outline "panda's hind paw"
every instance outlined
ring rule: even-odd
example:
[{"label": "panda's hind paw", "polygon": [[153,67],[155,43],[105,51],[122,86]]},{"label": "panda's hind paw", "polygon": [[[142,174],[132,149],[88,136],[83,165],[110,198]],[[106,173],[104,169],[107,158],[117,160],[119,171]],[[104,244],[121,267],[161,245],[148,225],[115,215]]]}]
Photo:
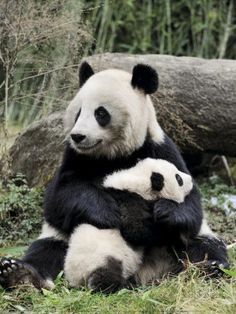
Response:
[{"label": "panda's hind paw", "polygon": [[106,266],[98,268],[89,276],[87,284],[89,288],[93,290],[93,292],[102,292],[106,294],[114,293],[123,288],[124,286],[125,280],[122,275],[122,263],[114,258],[112,257],[108,257]]},{"label": "panda's hind paw", "polygon": [[20,260],[12,258],[7,258],[3,257],[5,258],[0,259],[0,284],[3,288],[7,289],[11,288],[27,283],[33,284],[35,287],[40,289],[42,287],[42,283],[44,280],[43,281],[41,277],[32,267],[26,263]]},{"label": "panda's hind paw", "polygon": [[2,258],[0,261],[0,283],[11,274],[17,270],[22,267],[21,262],[15,259],[6,258]]},{"label": "panda's hind paw", "polygon": [[224,262],[217,260],[206,260],[208,261],[204,262],[204,267],[203,267],[205,274],[206,272],[206,277],[211,278],[216,278],[221,277],[226,273],[222,270],[224,269],[228,269],[230,268],[230,264],[228,262]]}]

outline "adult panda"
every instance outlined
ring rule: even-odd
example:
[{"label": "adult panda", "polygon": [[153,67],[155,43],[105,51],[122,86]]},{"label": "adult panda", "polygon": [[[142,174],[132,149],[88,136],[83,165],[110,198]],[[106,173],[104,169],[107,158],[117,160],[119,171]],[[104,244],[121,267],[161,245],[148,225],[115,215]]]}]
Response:
[{"label": "adult panda", "polygon": [[[150,66],[139,64],[134,67],[132,75],[124,71],[113,69],[107,70],[94,74],[92,69],[87,63],[83,63],[79,70],[81,88],[68,107],[65,117],[65,125],[68,136],[68,141],[61,167],[49,186],[45,198],[45,224],[40,238],[32,243],[22,260],[8,259],[2,259],[0,263],[0,283],[5,287],[14,286],[22,282],[29,281],[39,288],[50,288],[56,276],[63,268],[64,260],[67,250],[67,241],[76,227],[83,223],[90,224],[100,229],[105,228],[116,228],[122,230],[122,220],[120,214],[119,205],[108,191],[101,186],[105,177],[115,171],[132,167],[139,161],[148,157],[164,159],[174,164],[180,171],[188,173],[186,166],[176,146],[163,131],[156,120],[154,108],[149,95],[155,92],[158,86],[158,79],[156,71]],[[153,224],[156,228],[150,228],[150,233],[155,232],[155,243],[148,241],[145,234],[145,241],[140,241],[141,245],[147,246],[143,266],[143,277],[147,276],[147,270],[151,262],[160,260],[160,256],[155,255],[155,246],[168,248],[174,246],[184,247],[192,262],[201,260],[207,255],[213,255],[215,264],[227,264],[227,256],[224,244],[208,235],[208,231],[197,239],[202,223],[202,212],[200,196],[195,183],[192,190],[183,203],[176,205],[172,201],[164,199],[157,200],[153,206]],[[147,204],[139,197],[134,195],[128,199],[124,199],[124,203],[128,202],[128,206],[140,207],[140,212]],[[131,242],[137,243],[137,232],[132,228],[125,229],[126,233],[121,234]],[[112,269],[119,269],[120,265],[119,261],[113,259],[105,270],[110,274]],[[142,223],[150,223],[150,217]]]}]

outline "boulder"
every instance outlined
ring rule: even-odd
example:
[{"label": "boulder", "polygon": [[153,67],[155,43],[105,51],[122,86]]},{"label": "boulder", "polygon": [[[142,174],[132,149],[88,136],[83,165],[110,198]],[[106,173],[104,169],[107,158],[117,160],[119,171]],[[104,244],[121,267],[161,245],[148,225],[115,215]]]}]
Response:
[{"label": "boulder", "polygon": [[64,139],[65,137],[63,129],[63,112],[57,112],[31,124],[16,140],[10,150],[12,169],[13,173],[21,173],[25,175],[30,186],[41,185],[45,185],[52,177],[61,160],[64,147]]}]

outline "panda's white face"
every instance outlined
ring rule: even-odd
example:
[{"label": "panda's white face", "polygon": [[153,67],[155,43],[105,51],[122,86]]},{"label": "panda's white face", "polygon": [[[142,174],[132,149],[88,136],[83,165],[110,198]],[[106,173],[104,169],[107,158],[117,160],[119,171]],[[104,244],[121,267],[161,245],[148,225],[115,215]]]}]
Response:
[{"label": "panda's white face", "polygon": [[156,126],[157,137],[161,140],[163,139],[163,133],[153,115],[155,115],[150,98],[143,92],[136,88],[132,87],[131,83],[132,75],[122,70],[111,69],[100,72],[91,76],[82,87],[69,105],[65,117],[65,126],[71,146],[78,152],[82,154],[92,155],[97,157],[104,156],[111,158],[132,153],[137,148],[141,147],[145,140],[148,130],[152,130],[153,125]]}]

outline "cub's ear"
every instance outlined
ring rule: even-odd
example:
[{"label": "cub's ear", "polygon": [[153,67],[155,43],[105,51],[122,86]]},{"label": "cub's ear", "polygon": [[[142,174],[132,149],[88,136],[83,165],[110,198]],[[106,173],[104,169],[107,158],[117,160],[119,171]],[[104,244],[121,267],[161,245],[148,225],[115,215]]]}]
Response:
[{"label": "cub's ear", "polygon": [[81,64],[79,71],[79,76],[80,86],[81,88],[84,84],[89,78],[90,77],[94,74],[94,72],[91,66],[85,61]]},{"label": "cub's ear", "polygon": [[161,191],[163,189],[164,185],[164,178],[162,174],[155,172],[153,172],[151,176],[151,186],[153,190],[157,191]]},{"label": "cub's ear", "polygon": [[133,88],[137,88],[141,90],[146,94],[151,94],[155,92],[158,88],[158,75],[155,69],[148,65],[142,64],[137,64],[133,69],[131,84]]}]

